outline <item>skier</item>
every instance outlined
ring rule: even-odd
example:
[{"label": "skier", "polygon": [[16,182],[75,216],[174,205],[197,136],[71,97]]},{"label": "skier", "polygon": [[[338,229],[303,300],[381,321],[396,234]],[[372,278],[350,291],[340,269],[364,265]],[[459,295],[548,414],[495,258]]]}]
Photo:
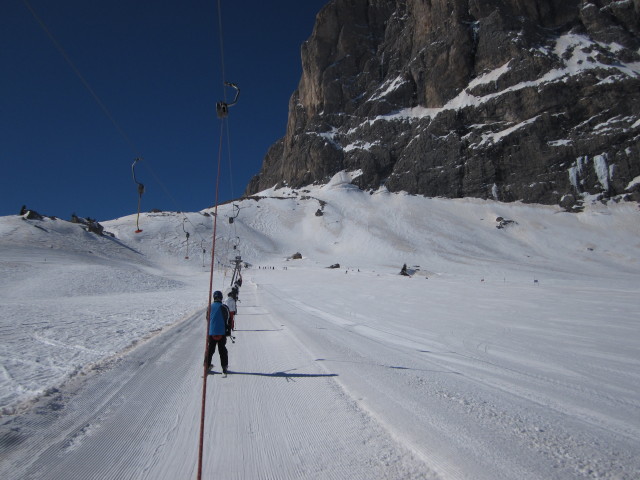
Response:
[{"label": "skier", "polygon": [[229,310],[227,306],[222,303],[223,296],[221,291],[214,291],[213,296],[214,303],[211,306],[209,321],[209,328],[207,340],[208,342],[208,357],[206,360],[207,371],[211,368],[211,361],[217,345],[219,353],[223,375],[223,377],[227,377],[228,357],[228,352],[226,346],[226,336],[230,335],[229,320]]},{"label": "skier", "polygon": [[235,288],[229,291],[227,299],[225,299],[224,303],[227,307],[229,311],[229,323],[231,331],[235,330],[235,316],[237,312],[237,306],[236,302],[237,298],[237,291]]}]

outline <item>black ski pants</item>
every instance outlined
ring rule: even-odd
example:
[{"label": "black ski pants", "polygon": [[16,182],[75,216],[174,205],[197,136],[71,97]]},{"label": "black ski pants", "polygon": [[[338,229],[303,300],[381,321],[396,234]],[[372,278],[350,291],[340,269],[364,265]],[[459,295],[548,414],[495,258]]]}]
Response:
[{"label": "black ski pants", "polygon": [[226,371],[228,364],[228,352],[226,346],[227,337],[223,336],[220,340],[216,340],[210,335],[206,338],[208,338],[208,352],[207,365],[210,366],[212,359],[214,352],[215,354],[216,344],[218,348],[222,370]]}]

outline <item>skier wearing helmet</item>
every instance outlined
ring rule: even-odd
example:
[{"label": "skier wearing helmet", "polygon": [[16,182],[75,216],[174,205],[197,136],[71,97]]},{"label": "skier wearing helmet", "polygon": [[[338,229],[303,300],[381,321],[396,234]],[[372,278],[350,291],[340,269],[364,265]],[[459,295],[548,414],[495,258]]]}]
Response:
[{"label": "skier wearing helmet", "polygon": [[206,362],[207,370],[211,369],[211,361],[217,345],[218,348],[223,375],[226,378],[228,363],[228,352],[226,346],[226,336],[230,334],[229,321],[229,310],[227,306],[222,303],[223,297],[222,292],[216,290],[213,295],[214,302],[212,303],[209,318],[209,323],[207,355]]}]

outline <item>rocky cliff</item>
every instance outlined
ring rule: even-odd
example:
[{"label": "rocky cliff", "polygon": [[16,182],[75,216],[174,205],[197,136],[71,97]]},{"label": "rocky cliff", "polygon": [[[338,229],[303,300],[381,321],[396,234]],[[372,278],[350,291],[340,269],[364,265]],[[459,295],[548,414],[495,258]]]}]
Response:
[{"label": "rocky cliff", "polygon": [[640,0],[331,0],[318,15],[312,35],[302,47],[303,74],[296,92],[291,96],[286,134],[267,152],[261,172],[248,184],[247,195],[278,184],[296,187],[326,181],[337,172],[343,170],[362,172],[352,181],[362,189],[378,189],[382,184],[392,191],[402,191],[429,196],[494,198],[500,200],[572,205],[588,194],[639,200],[640,177]]}]

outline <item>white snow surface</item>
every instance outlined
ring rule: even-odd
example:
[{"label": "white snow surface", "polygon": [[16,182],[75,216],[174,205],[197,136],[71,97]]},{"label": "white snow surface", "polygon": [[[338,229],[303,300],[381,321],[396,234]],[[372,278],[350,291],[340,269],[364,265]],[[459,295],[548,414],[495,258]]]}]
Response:
[{"label": "white snow surface", "polygon": [[[251,265],[244,269],[234,343],[229,342],[230,375],[221,379],[218,354],[207,382],[202,478],[251,479],[640,479],[640,211],[635,203],[588,204],[583,213],[566,213],[559,208],[468,199],[448,200],[359,190],[348,183],[358,172],[338,174],[327,186],[263,191],[258,199],[238,201],[239,215],[230,203],[219,207],[213,289],[229,289],[231,259],[238,255]],[[135,215],[102,223],[115,237],[99,237],[63,220],[25,220],[19,216],[0,217],[0,478],[9,479],[196,479],[202,391],[206,309],[209,289],[209,258],[213,220],[206,212],[141,214],[141,233],[135,233]],[[498,230],[496,217],[515,221]],[[411,277],[398,275],[405,262]],[[191,235],[187,245],[182,222]]]}]

